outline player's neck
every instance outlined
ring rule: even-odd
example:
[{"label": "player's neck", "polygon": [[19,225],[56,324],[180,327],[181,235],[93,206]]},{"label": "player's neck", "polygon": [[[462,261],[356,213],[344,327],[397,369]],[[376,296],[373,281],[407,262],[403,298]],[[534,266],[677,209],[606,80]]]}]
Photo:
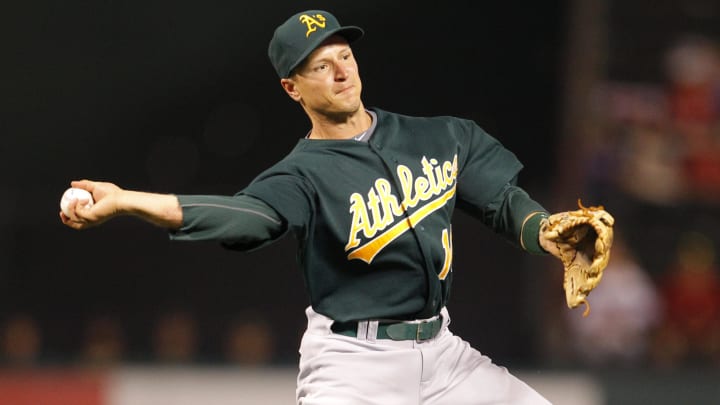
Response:
[{"label": "player's neck", "polygon": [[311,115],[312,129],[308,137],[310,139],[349,139],[370,128],[372,122],[372,118],[368,112],[362,106],[357,111],[344,117],[321,115]]}]

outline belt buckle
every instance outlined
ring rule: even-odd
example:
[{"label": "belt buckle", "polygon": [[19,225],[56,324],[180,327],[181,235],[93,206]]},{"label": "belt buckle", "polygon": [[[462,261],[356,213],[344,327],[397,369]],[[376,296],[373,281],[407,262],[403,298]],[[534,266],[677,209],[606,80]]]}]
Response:
[{"label": "belt buckle", "polygon": [[425,320],[418,323],[417,322],[416,335],[416,342],[420,342],[431,339],[433,337],[423,338],[422,339],[421,334],[423,331],[423,326],[426,325],[430,325],[432,329],[432,325],[431,324],[435,322],[437,320]]}]

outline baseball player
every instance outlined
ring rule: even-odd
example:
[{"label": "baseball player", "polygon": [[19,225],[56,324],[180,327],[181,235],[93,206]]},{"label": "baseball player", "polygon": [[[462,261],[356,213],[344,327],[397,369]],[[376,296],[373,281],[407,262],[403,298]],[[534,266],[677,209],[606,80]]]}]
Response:
[{"label": "baseball player", "polygon": [[342,26],[330,12],[312,9],[292,16],[276,29],[269,45],[269,57],[288,96],[303,108],[312,126],[285,158],[261,174],[234,196],[154,194],[123,189],[111,183],[82,180],[70,184],[90,191],[96,203],[88,208],[81,203],[71,205],[71,215],[60,214],[62,222],[73,229],[86,229],[119,215],[132,215],[169,230],[170,240],[216,240],[229,249],[254,250],[291,232],[298,241],[298,262],[303,272],[311,304],[306,310],[308,325],[301,342],[296,398],[298,404],[366,404],[389,405],[447,404],[548,404],[545,398],[450,331],[450,316],[446,305],[454,273],[451,218],[456,205],[529,253],[544,254],[539,227],[548,212],[515,184],[522,166],[516,156],[472,121],[453,117],[412,117],[364,106],[361,97],[362,83],[350,44],[364,34],[357,26]]}]

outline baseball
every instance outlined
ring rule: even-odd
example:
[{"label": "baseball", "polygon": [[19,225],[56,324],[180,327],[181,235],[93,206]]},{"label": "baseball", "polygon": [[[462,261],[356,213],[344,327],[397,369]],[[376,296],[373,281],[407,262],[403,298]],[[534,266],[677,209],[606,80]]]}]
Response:
[{"label": "baseball", "polygon": [[94,202],[91,193],[83,189],[70,187],[66,190],[63,195],[60,202],[60,206],[62,211],[66,216],[70,217],[69,205],[72,201],[77,200],[86,200],[88,201],[85,207],[91,207]]}]

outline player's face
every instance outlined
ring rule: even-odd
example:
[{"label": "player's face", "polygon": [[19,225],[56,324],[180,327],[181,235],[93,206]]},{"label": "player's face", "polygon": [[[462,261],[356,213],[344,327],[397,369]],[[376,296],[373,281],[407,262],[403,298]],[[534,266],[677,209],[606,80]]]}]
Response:
[{"label": "player's face", "polygon": [[357,65],[350,47],[345,39],[340,36],[332,36],[311,53],[302,65],[298,67],[293,78],[298,98],[305,108],[325,115],[339,115],[356,113],[362,105],[360,98],[362,87]]}]

